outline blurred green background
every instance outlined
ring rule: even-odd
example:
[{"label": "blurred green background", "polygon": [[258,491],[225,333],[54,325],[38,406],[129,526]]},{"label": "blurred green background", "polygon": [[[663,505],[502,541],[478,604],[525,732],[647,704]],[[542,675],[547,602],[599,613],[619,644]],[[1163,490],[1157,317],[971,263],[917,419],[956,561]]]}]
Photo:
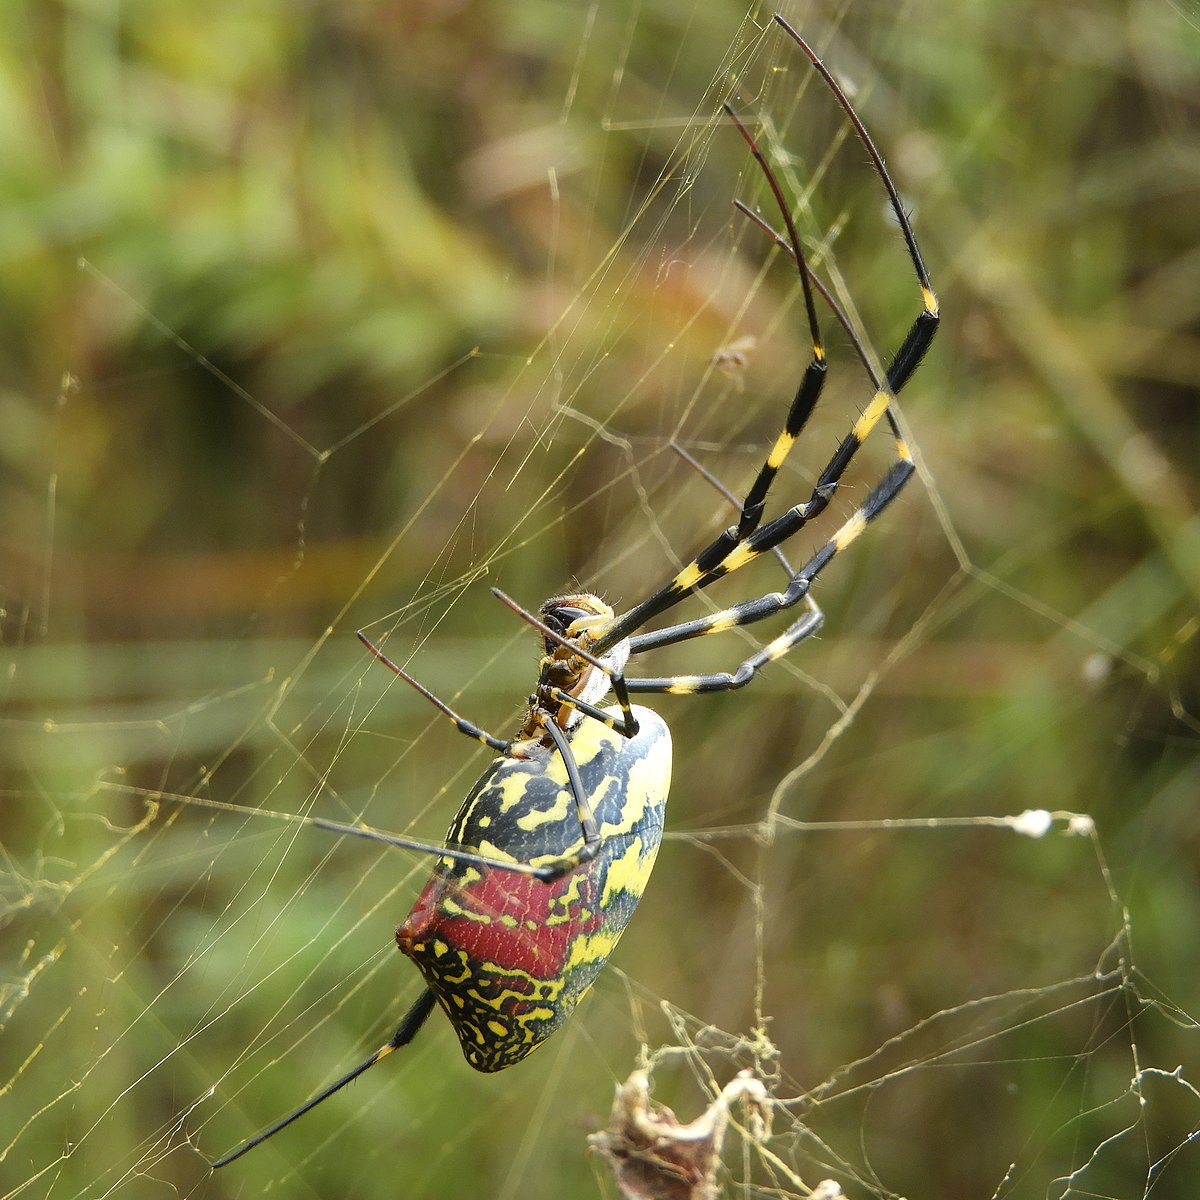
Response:
[{"label": "blurred green background", "polygon": [[[439,1013],[418,1041],[274,1141],[214,1178],[205,1165],[384,1042],[419,987],[390,940],[429,867],[419,856],[349,844],[270,813],[353,819],[436,841],[486,758],[362,651],[352,633],[363,626],[427,685],[497,733],[511,730],[537,661],[531,634],[488,594],[495,584],[528,605],[580,583],[621,607],[662,581],[730,516],[668,447],[683,444],[733,489],[744,488],[773,436],[808,355],[795,276],[731,208],[734,195],[771,210],[740,139],[716,114],[729,96],[760,126],[825,276],[840,281],[883,358],[919,310],[915,284],[880,189],[833,102],[759,8],[731,3],[210,3],[80,0],[0,8],[0,598],[4,649],[0,1196],[614,1196],[586,1143],[643,1046],[691,1048],[661,1057],[655,1090],[687,1120],[735,1070],[758,1062],[781,1101],[764,1153],[729,1135],[728,1195],[798,1195],[830,1175],[853,1197],[1194,1196],[1197,1099],[1200,539],[1195,465],[1200,459],[1200,11],[1193,2],[791,4],[784,10],[852,87],[912,212],[946,315],[937,344],[903,398],[924,471],[878,525],[821,578],[825,631],[741,694],[658,703],[676,733],[670,836],[637,920],[572,1026],[520,1068],[487,1078],[468,1069]],[[826,319],[833,372],[825,402],[777,486],[777,504],[798,502],[871,390],[844,336]],[[738,633],[663,652],[642,673],[732,667],[757,642]],[[889,461],[884,438],[849,475],[835,514],[789,549],[799,561],[848,513]],[[1090,813],[1098,831],[1028,838],[990,820],[1033,809]],[[765,561],[687,611],[779,587],[779,567]],[[713,355],[753,336],[744,369],[720,371]]]}]

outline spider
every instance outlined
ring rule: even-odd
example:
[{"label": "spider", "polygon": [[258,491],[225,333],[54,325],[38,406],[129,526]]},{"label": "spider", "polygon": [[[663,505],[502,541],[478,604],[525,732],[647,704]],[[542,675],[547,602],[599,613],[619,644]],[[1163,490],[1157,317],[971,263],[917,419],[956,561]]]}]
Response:
[{"label": "spider", "polygon": [[[939,308],[908,217],[873,140],[836,79],[794,28],[778,14],[774,19],[810,61],[845,113],[885,189],[917,277],[922,306],[882,378],[847,319],[809,268],[782,187],[751,133],[731,104],[724,105],[773,194],[787,233],[782,235],[739,200],[734,203],[794,259],[801,285],[813,350],[779,435],[741,502],[738,518],[661,587],[620,615],[593,593],[580,592],[547,599],[536,616],[496,590],[498,596],[541,634],[544,652],[523,723],[514,738],[499,738],[460,716],[359,633],[360,639],[381,662],[425,696],[461,731],[499,754],[466,798],[441,846],[387,834],[367,827],[315,820],[324,829],[436,855],[431,877],[395,936],[399,947],[419,968],[427,985],[390,1040],[358,1066],[262,1132],[211,1164],[226,1166],[286,1127],[412,1039],[438,1003],[447,1013],[468,1062],[479,1071],[499,1071],[522,1060],[563,1024],[604,966],[641,897],[661,839],[671,763],[670,734],[661,716],[630,701],[637,694],[687,695],[744,688],[766,666],[818,632],[824,617],[809,592],[815,579],[894,500],[915,469],[895,414],[894,399],[917,369],[938,328]],[[786,542],[825,510],[859,447],[882,420],[895,441],[895,459],[850,518],[778,590],[744,600],[716,612],[643,633],[646,625],[690,596]],[[765,505],[773,483],[819,400],[827,367],[813,293],[820,291],[845,329],[874,383],[874,396],[842,440],[807,499],[764,523]],[[764,620],[800,608],[784,630],[730,671],[656,678],[626,676],[627,666],[648,651]],[[600,707],[610,691],[616,703]]]}]

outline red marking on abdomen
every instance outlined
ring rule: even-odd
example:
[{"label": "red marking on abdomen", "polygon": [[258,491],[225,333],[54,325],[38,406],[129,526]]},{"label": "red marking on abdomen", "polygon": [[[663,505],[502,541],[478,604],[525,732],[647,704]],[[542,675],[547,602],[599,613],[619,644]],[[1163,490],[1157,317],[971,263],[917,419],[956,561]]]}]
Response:
[{"label": "red marking on abdomen", "polygon": [[[597,864],[586,864],[551,883],[499,869],[486,869],[481,879],[462,887],[438,875],[429,880],[395,937],[403,953],[416,959],[418,947],[438,939],[467,953],[472,959],[543,978],[558,978],[568,957],[571,944],[578,936],[596,931],[604,924],[599,908],[595,877]],[[451,897],[459,907],[476,915],[477,920],[447,912],[442,901]],[[572,895],[568,910],[561,897]]]}]

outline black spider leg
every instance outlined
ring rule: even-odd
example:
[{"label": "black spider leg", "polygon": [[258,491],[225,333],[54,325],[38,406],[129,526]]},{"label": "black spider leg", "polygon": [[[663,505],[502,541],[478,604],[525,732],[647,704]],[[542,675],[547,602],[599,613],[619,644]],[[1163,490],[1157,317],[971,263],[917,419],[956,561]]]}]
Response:
[{"label": "black spider leg", "polygon": [[233,1162],[285,1128],[356,1079],[374,1065],[397,1049],[411,1042],[425,1022],[436,1004],[434,993],[426,988],[404,1017],[392,1039],[352,1070],[311,1098],[298,1108],[246,1142],[212,1163],[211,1170],[217,1170]]},{"label": "black spider leg", "polygon": [[[763,605],[761,614],[746,616],[735,608],[630,638],[630,656],[657,648],[760,620],[780,611],[780,606]],[[818,275],[810,273],[811,281],[846,334],[877,390],[887,389],[891,382],[880,377],[875,364],[846,313]],[[737,209],[773,239],[777,245],[794,257],[791,243],[741,200],[734,200]],[[810,593],[804,593],[799,599],[803,599],[807,611],[796,634],[810,637],[820,628],[823,617]],[[739,502],[724,484],[679,446],[674,446],[674,450],[736,506]],[[889,407],[885,417],[898,443],[904,437],[893,409]],[[793,572],[777,544],[772,550],[785,564],[788,576],[798,577],[804,572]],[[803,638],[797,635],[780,653],[784,653]],[[662,686],[659,690],[666,691],[667,679],[649,680]],[[895,491],[905,483],[906,474],[895,486]],[[631,691],[654,690],[632,686]]]},{"label": "black spider leg", "polygon": [[781,14],[775,14],[774,20],[800,48],[823,79],[837,102],[849,119],[856,135],[871,159],[875,172],[885,188],[917,277],[924,308],[914,321],[887,369],[887,383],[893,393],[899,393],[919,365],[929,348],[939,326],[940,314],[938,302],[916,238],[911,219],[906,211],[883,158],[870,134],[839,83],[825,64],[794,27]]},{"label": "black spider leg", "polygon": [[[791,212],[776,177],[756,141],[731,104],[726,102],[723,107],[748,145],[771,190],[786,227],[800,277],[813,353],[791,404],[784,426],[746,495],[737,524],[725,529],[668,583],[615,621],[594,647],[598,654],[604,652],[694,591],[703,588],[735,568],[738,551],[760,525],[769,489],[815,408],[823,389],[826,372],[826,358],[805,258]],[[808,501],[792,510],[803,523],[827,507],[838,479],[857,448],[856,444],[838,455],[819,479]],[[837,457],[846,459],[837,467]]]},{"label": "black spider leg", "polygon": [[[739,510],[744,502],[714,474],[680,444],[672,441],[669,448],[726,499],[735,510]],[[772,552],[788,577],[792,576],[795,572],[781,547],[775,547]],[[825,296],[825,289],[817,277],[813,276],[812,281]]]},{"label": "black spider leg", "polygon": [[579,773],[578,766],[566,735],[554,720],[546,723],[546,728],[557,748],[563,761],[568,777],[569,786],[574,798],[584,842],[576,852],[562,856],[555,862],[548,866],[557,872],[551,879],[561,877],[582,864],[593,860],[599,851],[602,841],[594,814],[586,798],[586,791]]},{"label": "black spider leg", "polygon": [[407,683],[445,715],[459,731],[506,756],[515,758],[523,756],[514,752],[515,740],[499,738],[460,716],[449,706],[396,663],[367,637],[360,629],[356,635],[360,641],[377,660]]},{"label": "black spider leg", "polygon": [[[364,827],[316,819],[311,823],[322,829],[403,848],[428,852],[440,857],[529,875],[543,882],[553,882],[596,856],[602,844],[598,823],[587,801],[587,794],[567,735],[552,718],[543,726],[562,758],[581,827],[582,842],[578,850],[541,866],[494,858],[448,846],[395,836]],[[232,1151],[211,1163],[213,1171],[232,1163],[307,1113],[414,1038],[436,1005],[435,994],[426,988],[401,1022],[393,1038],[372,1055],[289,1114]],[[514,758],[524,757],[513,752],[514,743],[497,738],[460,717],[450,707],[416,681],[359,630],[358,637],[374,656],[428,699],[465,734]],[[495,590],[496,594],[544,633],[612,676],[608,667]],[[576,702],[557,688],[549,690],[567,704]],[[614,720],[597,708],[598,715],[608,723]],[[622,691],[628,711],[628,696]]]},{"label": "black spider leg", "polygon": [[[602,840],[566,736],[552,719],[543,725],[561,755],[580,821],[583,843],[579,851],[540,865],[485,855],[463,847],[394,835],[365,825],[336,822],[314,817],[310,824],[325,831],[462,862],[479,867],[505,870],[549,883],[561,878],[581,863],[592,860],[597,854]],[[376,659],[409,684],[444,714],[459,731],[513,759],[525,759],[531,756],[518,750],[516,741],[498,738],[465,719],[392,660],[362,632],[356,634]],[[529,614],[523,614],[547,634],[605,669],[602,664]],[[613,719],[597,708],[600,718],[610,725]],[[630,706],[625,693],[625,707]]]},{"label": "black spider leg", "polygon": [[[877,390],[891,388],[894,396],[897,390],[886,376],[880,374],[875,361],[868,351],[849,316],[820,277],[809,268],[811,282],[823,299],[846,334],[861,363]],[[734,199],[734,206],[759,229],[773,240],[774,244],[789,255],[794,257],[791,246],[787,239],[771,226],[765,218],[739,199]],[[894,414],[890,409],[886,416],[896,436],[902,436]]]},{"label": "black spider leg", "polygon": [[[624,681],[627,692],[683,694],[735,689],[747,685],[761,667],[781,657],[819,630],[825,618],[809,595],[811,584],[832,558],[849,546],[896,496],[915,468],[891,408],[884,413],[900,447],[900,455],[861,505],[825,545],[791,578],[786,589],[738,603],[715,613],[630,638],[630,657],[660,647],[760,621],[805,601],[807,611],[767,645],[730,672],[657,678],[628,678]],[[789,538],[804,524],[794,509],[757,530],[742,548],[747,562]],[[833,308],[853,338],[864,362],[869,359],[840,308]]]},{"label": "black spider leg", "polygon": [[[807,612],[787,631],[793,635],[783,646],[758,661],[768,651],[761,651],[738,670],[749,672],[744,681],[726,683],[723,687],[710,681],[715,678],[732,680],[733,676],[672,677],[657,680],[629,679],[624,681],[629,691],[652,691],[691,694],[702,691],[723,690],[744,685],[762,666],[786,653],[797,643],[816,634],[823,625],[824,614],[808,591],[801,596]],[[689,637],[749,623],[753,618],[738,620],[733,610],[727,610],[723,615],[731,622],[727,625],[711,626],[711,617],[657,632],[677,634],[669,641],[681,641]],[[738,498],[715,476],[679,445],[672,444],[672,448],[736,508],[741,504]],[[664,643],[651,641],[659,634],[636,636],[631,639],[631,655]],[[800,577],[777,545],[772,552],[780,562],[790,582]],[[701,626],[688,633],[688,625]],[[822,285],[814,279],[819,289],[824,290]]]},{"label": "black spider leg", "polygon": [[[886,420],[895,439],[898,458],[862,508],[870,520],[899,490],[915,468],[893,410],[895,394],[906,384],[927,351],[939,324],[938,304],[917,243],[914,230],[883,159],[869,133],[836,79],[793,27],[779,15],[774,18],[804,52],[847,115],[886,190],[918,281],[923,306],[889,365],[885,381],[878,380],[860,340],[818,279],[812,280],[833,307],[876,384],[876,394],[821,475],[808,505],[798,505],[759,533],[771,536],[729,540],[733,529],[724,532],[660,590],[616,620],[595,647],[598,653],[638,630],[653,617],[791,536],[828,503],[833,491],[864,438],[881,418]],[[779,238],[797,263],[811,314],[810,276],[790,214],[773,173],[753,139],[730,106],[726,105],[769,183],[787,225],[788,239]],[[814,357],[789,414],[790,425],[818,357],[819,334],[814,337]],[[691,621],[675,628],[683,632],[678,640],[708,632]],[[633,639],[633,653],[670,642],[661,640],[643,641],[645,636]],[[769,230],[741,201],[734,201],[741,210]],[[763,478],[762,471],[747,497],[747,507],[756,487]],[[809,414],[821,390],[819,381],[809,407]],[[824,493],[819,509],[810,507]]]}]

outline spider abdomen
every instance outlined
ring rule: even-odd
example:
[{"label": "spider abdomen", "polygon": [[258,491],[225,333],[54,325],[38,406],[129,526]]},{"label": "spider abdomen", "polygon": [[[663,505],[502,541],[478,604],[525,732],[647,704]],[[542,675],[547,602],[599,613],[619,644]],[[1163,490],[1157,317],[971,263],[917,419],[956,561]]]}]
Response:
[{"label": "spider abdomen", "polygon": [[[662,833],[671,766],[670,733],[659,715],[639,707],[634,710],[640,729],[632,739],[591,720],[572,731],[570,745],[602,839],[596,857],[548,883],[524,873],[441,858],[396,937],[400,949],[413,960],[450,1019],[469,1065],[489,1073],[518,1063],[562,1025],[603,968],[640,899],[654,863]],[[490,857],[538,866],[578,852],[583,844],[579,816],[561,756],[549,748],[528,758],[496,758],[473,788],[450,826],[446,841]]]}]

